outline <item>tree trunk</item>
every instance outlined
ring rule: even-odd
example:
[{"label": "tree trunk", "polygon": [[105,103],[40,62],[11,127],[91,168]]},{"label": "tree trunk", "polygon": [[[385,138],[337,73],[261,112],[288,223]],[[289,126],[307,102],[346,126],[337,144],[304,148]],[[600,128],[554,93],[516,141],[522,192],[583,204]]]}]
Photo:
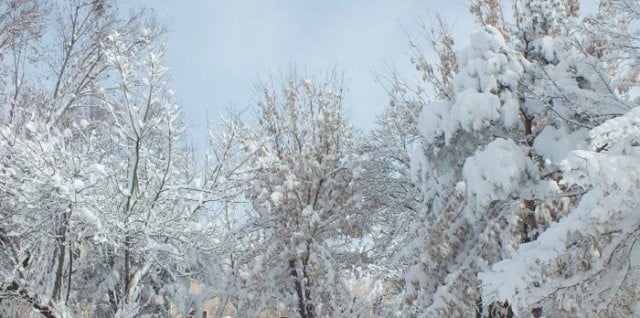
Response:
[{"label": "tree trunk", "polygon": [[294,279],[296,292],[298,300],[298,312],[301,318],[314,318],[315,316],[313,310],[312,305],[308,303],[309,289],[304,285],[308,284],[308,279],[306,283],[303,283],[303,278],[299,277],[296,268],[296,260],[292,258],[289,262],[290,272]]},{"label": "tree trunk", "polygon": [[298,299],[298,311],[301,318],[315,318],[315,309],[312,302],[310,301],[311,297],[310,279],[307,273],[306,268],[307,268],[310,255],[310,248],[311,242],[307,241],[306,244],[306,254],[303,258],[302,263],[303,266],[302,271],[302,277],[299,276],[296,267],[296,260],[292,259],[289,261],[290,273],[294,277],[296,292]]},{"label": "tree trunk", "polygon": [[130,250],[131,246],[129,233],[127,229],[127,233],[125,237],[125,244],[124,267],[124,296],[125,302],[129,295],[130,286],[131,280],[131,259],[130,261],[131,255]]},{"label": "tree trunk", "polygon": [[63,219],[62,224],[57,234],[58,244],[57,266],[55,276],[54,286],[52,295],[52,299],[56,302],[60,300],[64,275],[64,266],[66,254],[67,236],[70,214],[71,205],[69,205],[69,210],[62,215]]},{"label": "tree trunk", "polygon": [[70,293],[72,282],[73,261],[73,253],[72,246],[70,246],[69,249],[69,263],[68,272],[69,272],[68,276],[67,287],[67,291],[65,300],[65,304],[69,301]]},{"label": "tree trunk", "polygon": [[139,137],[135,142],[134,159],[130,174],[128,178],[128,194],[125,210],[125,224],[126,230],[124,244],[125,253],[124,258],[124,301],[127,302],[129,297],[131,280],[131,244],[132,246],[129,219],[129,218],[133,208],[133,200],[134,192],[137,188],[138,177],[137,174],[140,157],[141,141]]}]

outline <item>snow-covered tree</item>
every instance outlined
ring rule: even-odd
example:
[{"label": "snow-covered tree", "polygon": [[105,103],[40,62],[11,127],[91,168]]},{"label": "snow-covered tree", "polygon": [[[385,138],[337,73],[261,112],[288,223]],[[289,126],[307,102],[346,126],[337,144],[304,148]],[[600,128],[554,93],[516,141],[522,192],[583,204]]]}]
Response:
[{"label": "snow-covered tree", "polygon": [[[588,149],[588,130],[611,118],[625,113],[631,106],[613,91],[604,61],[580,49],[575,4],[568,1],[515,1],[513,25],[503,22],[501,32],[484,22],[485,27],[470,37],[471,47],[458,54],[460,68],[454,79],[454,95],[451,100],[429,104],[423,108],[418,124],[424,139],[424,146],[413,159],[415,176],[422,193],[428,220],[423,229],[414,233],[416,240],[405,249],[404,256],[415,261],[415,265],[407,272],[404,312],[415,315],[470,315],[507,316],[512,314],[511,298],[494,296],[479,289],[478,273],[490,270],[491,264],[513,256],[521,243],[534,241],[550,226],[570,213],[581,194],[566,180],[560,163],[572,149]],[[539,308],[527,307],[528,312],[537,315]],[[502,36],[508,31],[507,42]]]},{"label": "snow-covered tree", "polygon": [[634,316],[638,314],[638,246],[639,223],[636,211],[638,204],[637,192],[640,181],[637,171],[639,162],[638,141],[639,109],[635,108],[623,116],[609,120],[589,132],[590,143],[589,150],[573,150],[563,162],[563,185],[583,195],[568,215],[551,226],[534,241],[522,245],[513,257],[493,265],[490,271],[479,275],[486,301],[508,302],[515,313],[525,315],[532,313],[545,316],[562,314],[572,316]]},{"label": "snow-covered tree", "polygon": [[[556,114],[567,119],[563,130],[549,127],[544,129],[534,143],[534,147],[548,160],[555,163],[561,192],[557,195],[571,198],[571,204],[566,217],[560,219],[541,234],[535,241],[522,245],[512,257],[493,265],[491,269],[479,275],[483,288],[483,297],[488,301],[509,302],[515,314],[599,316],[636,316],[638,296],[634,286],[635,269],[634,264],[636,221],[630,212],[637,203],[633,194],[637,183],[634,171],[637,117],[637,105],[631,92],[638,85],[632,61],[638,53],[637,40],[637,25],[627,22],[638,19],[637,1],[602,1],[599,13],[583,20],[590,28],[579,28],[581,36],[574,42],[583,55],[573,54],[575,65],[569,73],[574,77],[557,76],[564,73],[552,73],[544,79],[548,83],[562,83],[556,87],[555,92],[565,91],[568,97],[561,100],[571,112]],[[585,137],[575,139],[577,134],[566,134],[571,126],[593,127],[580,133]]]},{"label": "snow-covered tree", "polygon": [[[194,295],[188,291],[193,279],[208,285],[222,278],[216,257],[214,223],[210,218],[209,202],[226,202],[237,193],[237,182],[226,182],[243,162],[232,162],[230,154],[210,159],[206,177],[200,176],[191,153],[185,148],[181,110],[172,100],[173,94],[167,85],[167,70],[163,65],[163,47],[157,43],[158,28],[143,23],[144,15],[121,21],[108,1],[68,1],[45,13],[44,20],[60,15],[71,20],[61,19],[60,36],[67,43],[61,55],[36,52],[35,63],[59,57],[61,64],[52,63],[54,76],[50,76],[49,69],[19,68],[12,75],[24,73],[24,89],[13,95],[14,85],[2,86],[2,96],[20,96],[8,102],[13,112],[0,132],[0,246],[0,316],[15,316],[24,306],[49,318],[77,315],[130,317],[148,314],[168,315],[170,311],[185,315],[199,309],[209,293]],[[216,149],[233,149],[237,139],[224,138],[211,145]],[[50,92],[48,85],[37,86],[38,80],[48,77],[54,81]]]},{"label": "snow-covered tree", "polygon": [[248,254],[243,255],[242,281],[238,298],[238,314],[253,316],[266,309],[282,304],[296,316],[305,318],[312,317],[353,315],[350,311],[354,300],[346,283],[344,258],[350,257],[352,237],[361,237],[363,212],[355,186],[361,172],[361,159],[354,151],[354,140],[351,126],[342,113],[343,91],[341,84],[331,75],[325,80],[318,79],[310,80],[302,79],[294,74],[285,80],[281,88],[273,88],[266,85],[258,105],[258,123],[245,142],[248,151],[257,153],[250,164],[255,169],[253,178],[246,186],[245,194],[252,204],[253,210],[240,234],[250,235],[252,247]]},{"label": "snow-covered tree", "polygon": [[[104,164],[104,151],[110,149],[104,124],[93,120],[98,103],[96,85],[101,78],[98,74],[108,69],[102,53],[104,36],[111,30],[133,26],[119,20],[113,10],[107,10],[108,3],[103,1],[86,2],[70,1],[49,6],[37,1],[3,1],[4,41],[3,45],[2,102],[9,111],[2,119],[5,124],[1,144],[3,172],[3,195],[2,214],[3,250],[11,251],[11,258],[3,258],[1,292],[5,309],[23,303],[47,316],[66,315],[71,309],[65,306],[76,296],[72,292],[75,276],[74,259],[81,258],[81,245],[93,236],[87,234],[89,227],[101,222],[92,214],[99,204],[95,199],[113,192],[99,187],[108,174]],[[60,44],[62,52],[47,49],[50,44]],[[39,37],[43,33],[48,34],[46,39]],[[46,24],[55,19],[55,24]]]},{"label": "snow-covered tree", "polygon": [[403,268],[396,260],[396,253],[399,247],[404,245],[411,227],[420,222],[414,222],[415,218],[420,216],[418,197],[419,193],[412,181],[410,175],[411,160],[409,155],[419,143],[419,135],[416,128],[415,121],[422,102],[414,100],[410,101],[392,101],[383,114],[378,117],[376,128],[359,140],[360,148],[366,159],[363,167],[364,171],[358,185],[358,191],[362,194],[363,206],[368,212],[365,236],[368,245],[366,251],[367,261],[363,265],[375,284],[384,284],[384,288],[371,288],[368,298],[376,314],[386,315],[398,296],[402,281],[401,275]]},{"label": "snow-covered tree", "polygon": [[[404,255],[417,261],[409,270],[405,289],[406,312],[416,315],[427,312],[432,315],[475,315],[480,297],[475,285],[475,273],[484,266],[501,258],[501,248],[489,242],[501,236],[505,249],[519,238],[516,233],[509,233],[509,227],[501,219],[506,208],[512,214],[514,206],[507,203],[512,198],[530,195],[524,189],[537,172],[533,164],[516,142],[522,124],[519,114],[519,84],[523,74],[521,56],[506,45],[499,31],[491,27],[485,27],[471,36],[471,47],[459,55],[460,70],[454,78],[454,100],[432,103],[424,107],[418,120],[424,146],[418,150],[413,160],[413,174],[422,192],[422,199],[428,214],[424,226],[416,228],[413,242],[405,248]],[[494,164],[501,169],[492,169]]]}]

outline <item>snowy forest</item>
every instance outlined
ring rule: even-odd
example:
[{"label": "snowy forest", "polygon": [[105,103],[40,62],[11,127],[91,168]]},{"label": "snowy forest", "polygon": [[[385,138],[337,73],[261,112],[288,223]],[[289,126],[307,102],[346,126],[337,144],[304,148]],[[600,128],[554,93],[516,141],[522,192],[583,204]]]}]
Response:
[{"label": "snowy forest", "polygon": [[176,104],[164,58],[167,29],[146,9],[125,13],[114,0],[0,0],[0,317],[303,317],[640,317],[640,303],[640,175],[640,0],[598,0],[593,11],[581,10],[582,0],[466,0],[476,31],[463,38],[454,38],[449,22],[436,16],[407,37],[406,45],[415,78],[405,78],[391,71],[380,78],[380,89],[388,94],[372,131],[357,130],[345,113],[348,88],[337,70],[311,75],[292,68],[285,76],[272,76],[259,84],[250,117],[231,110],[209,127],[207,149],[195,150],[181,107]]}]

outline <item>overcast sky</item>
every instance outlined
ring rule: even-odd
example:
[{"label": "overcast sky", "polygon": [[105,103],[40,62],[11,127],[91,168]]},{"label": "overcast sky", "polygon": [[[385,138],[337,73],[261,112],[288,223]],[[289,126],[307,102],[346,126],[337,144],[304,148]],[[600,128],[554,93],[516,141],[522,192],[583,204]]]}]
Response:
[{"label": "overcast sky", "polygon": [[196,139],[201,139],[204,134],[207,116],[216,119],[219,113],[230,107],[241,109],[252,105],[255,100],[255,89],[258,79],[286,72],[291,64],[311,75],[334,67],[344,72],[348,91],[345,99],[347,112],[357,128],[368,129],[372,127],[376,115],[381,112],[388,100],[375,79],[375,72],[385,72],[385,65],[394,65],[400,72],[411,76],[412,70],[408,54],[408,41],[405,31],[417,36],[419,29],[416,22],[429,13],[437,13],[448,19],[454,28],[454,34],[465,36],[471,31],[472,25],[465,0],[400,0],[396,1],[382,0],[352,1],[326,0],[188,0],[130,0],[127,5],[152,7],[163,22],[168,24],[167,62],[171,75],[171,86],[176,92],[177,101],[184,107],[187,121],[193,129]]}]

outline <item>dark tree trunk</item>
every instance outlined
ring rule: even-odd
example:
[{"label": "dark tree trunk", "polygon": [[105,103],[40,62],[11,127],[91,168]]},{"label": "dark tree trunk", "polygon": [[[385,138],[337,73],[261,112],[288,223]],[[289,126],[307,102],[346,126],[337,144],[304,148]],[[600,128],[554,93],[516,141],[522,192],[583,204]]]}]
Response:
[{"label": "dark tree trunk", "polygon": [[295,287],[298,300],[298,312],[301,318],[314,318],[315,314],[313,310],[313,305],[309,301],[310,294],[310,290],[307,286],[309,282],[308,279],[304,279],[306,275],[305,273],[303,277],[299,277],[296,268],[296,260],[292,258],[289,262],[290,271],[291,275],[294,279]]},{"label": "dark tree trunk", "polygon": [[70,215],[71,205],[69,205],[69,210],[62,215],[63,219],[57,234],[58,247],[57,262],[52,299],[56,302],[60,300],[62,291],[62,286],[64,279],[64,266],[66,254],[67,236]]}]

